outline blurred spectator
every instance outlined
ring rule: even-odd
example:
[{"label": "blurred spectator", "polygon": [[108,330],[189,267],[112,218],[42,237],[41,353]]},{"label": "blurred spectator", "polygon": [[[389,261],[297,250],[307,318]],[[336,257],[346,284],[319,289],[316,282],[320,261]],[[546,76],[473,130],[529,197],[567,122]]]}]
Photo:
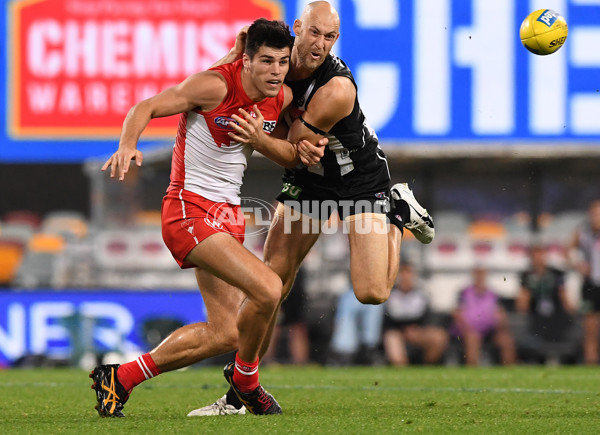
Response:
[{"label": "blurred spectator", "polygon": [[533,244],[530,249],[531,264],[529,269],[521,274],[521,288],[515,301],[517,310],[522,313],[529,313],[529,333],[522,345],[529,358],[544,359],[547,363],[552,359],[561,358],[567,354],[573,352],[570,334],[574,326],[572,315],[574,308],[568,299],[564,283],[564,272],[548,265],[546,246],[539,244]]},{"label": "blurred spectator", "polygon": [[436,364],[442,359],[448,344],[448,334],[445,329],[428,323],[430,315],[428,296],[417,285],[414,269],[410,263],[402,263],[400,267],[395,285],[392,290],[389,298],[384,305],[385,309],[383,341],[386,356],[390,364],[400,366],[408,365],[413,359],[409,350],[412,347],[421,353],[423,362],[427,364]]},{"label": "blurred spectator", "polygon": [[516,363],[516,352],[514,339],[509,327],[507,314],[501,305],[495,292],[490,289],[487,284],[487,272],[485,268],[478,266],[473,269],[473,284],[465,288],[460,294],[458,303],[453,315],[454,319],[453,334],[457,335],[462,343],[465,356],[466,365],[480,365],[482,345],[490,340],[499,351],[501,363],[507,365]]},{"label": "blurred spectator", "polygon": [[[289,295],[282,303],[279,311],[277,323],[272,334],[270,346],[262,361],[266,363],[279,362],[285,362],[279,359],[281,354],[283,358],[290,357],[285,361],[292,364],[301,365],[308,363],[310,350],[309,342],[308,327],[305,320],[306,298],[305,288],[306,280],[306,274],[302,266],[297,274],[292,288]],[[287,349],[280,349],[284,341],[287,345]]]},{"label": "blurred spectator", "polygon": [[[569,263],[574,266],[583,277],[581,292],[581,309],[583,316],[583,341],[584,359],[586,364],[599,364],[599,353],[598,348],[600,321],[600,200],[596,200],[590,203],[588,210],[588,219],[575,231],[568,251]],[[575,254],[577,250],[582,254],[578,259]]]},{"label": "blurred spectator", "polygon": [[379,365],[384,363],[383,356],[380,349],[382,324],[384,309],[383,304],[377,305],[362,304],[357,299],[351,287],[339,297],[334,321],[333,332],[330,344],[331,353],[328,359],[328,364],[337,365],[363,364],[368,365]]}]

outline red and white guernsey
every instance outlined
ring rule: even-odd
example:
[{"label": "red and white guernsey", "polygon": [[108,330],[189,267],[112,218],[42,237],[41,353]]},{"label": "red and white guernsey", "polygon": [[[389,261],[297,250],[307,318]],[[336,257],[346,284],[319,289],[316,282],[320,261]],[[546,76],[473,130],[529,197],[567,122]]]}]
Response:
[{"label": "red and white guernsey", "polygon": [[242,108],[254,116],[253,105],[257,104],[264,118],[263,128],[267,134],[272,132],[280,115],[284,99],[283,87],[275,98],[267,98],[257,103],[248,97],[242,86],[241,80],[242,60],[212,68],[210,69],[223,75],[227,83],[228,92],[222,103],[216,108],[207,112],[197,109],[181,114],[172,158],[171,179],[168,191],[182,188],[215,202],[225,202],[236,205],[240,204],[240,192],[243,176],[250,156],[253,150],[251,146],[232,141],[227,133],[233,130],[228,125],[233,114],[239,114],[238,109]]}]

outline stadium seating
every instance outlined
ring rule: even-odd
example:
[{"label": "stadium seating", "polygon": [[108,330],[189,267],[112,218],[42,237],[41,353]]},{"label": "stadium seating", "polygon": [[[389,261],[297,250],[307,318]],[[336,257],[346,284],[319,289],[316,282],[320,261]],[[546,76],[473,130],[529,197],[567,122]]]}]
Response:
[{"label": "stadium seating", "polygon": [[[16,243],[2,249],[2,285],[9,285],[10,277],[19,279],[12,284],[30,287],[44,283],[61,287],[75,286],[141,288],[197,288],[192,274],[182,274],[162,240],[159,209],[138,211],[128,223],[108,228],[94,228],[82,213],[66,210],[58,210],[41,217],[21,211],[3,215],[9,221],[0,221],[0,241],[8,240]],[[525,213],[517,213],[501,220],[489,216],[471,219],[466,213],[452,210],[443,210],[435,212],[436,238],[432,244],[424,246],[417,242],[408,230],[404,234],[402,249],[403,260],[412,262],[430,282],[435,300],[440,300],[440,307],[448,308],[452,299],[447,300],[448,292],[454,294],[476,264],[487,268],[492,276],[502,277],[498,282],[508,297],[517,291],[516,276],[529,265],[529,245],[535,240],[548,240],[550,261],[554,266],[564,267],[564,247],[573,229],[583,218],[585,211],[570,211],[553,215],[542,215],[539,234],[534,235],[531,230],[531,218]],[[347,242],[345,237],[330,237],[324,234],[307,259],[307,267],[314,263],[319,271],[318,276],[336,276],[339,271],[347,267]],[[264,237],[254,237],[247,240],[246,246],[260,255]],[[572,279],[568,284],[570,294],[577,300],[578,292]],[[508,283],[513,283],[515,290],[507,291]],[[36,271],[24,272],[34,264]],[[248,231],[256,230],[249,221]],[[308,285],[314,289],[326,284]]]},{"label": "stadium seating", "polygon": [[4,214],[2,220],[4,224],[19,224],[29,226],[35,230],[39,227],[41,222],[41,218],[39,214],[35,212],[27,210],[14,210]]},{"label": "stadium seating", "polygon": [[135,240],[135,249],[139,258],[138,266],[143,269],[162,270],[177,270],[179,269],[170,252],[163,241],[160,226],[152,228],[142,228],[134,230],[133,237]]},{"label": "stadium seating", "polygon": [[54,287],[57,270],[57,260],[60,254],[64,251],[66,244],[64,239],[60,236],[55,234],[41,233],[37,233],[32,236],[27,245],[27,250],[14,279],[14,284],[18,287],[26,288],[47,287]]},{"label": "stadium seating", "polygon": [[435,212],[434,216],[436,231],[436,235],[458,235],[467,233],[469,225],[469,219],[467,215],[459,211],[445,210],[441,210]]},{"label": "stadium seating", "polygon": [[425,267],[433,272],[441,272],[455,270],[463,271],[472,268],[475,263],[474,252],[471,247],[471,242],[464,234],[456,233],[451,234],[447,233],[438,233],[431,245],[427,249]]},{"label": "stadium seating", "polygon": [[137,269],[139,261],[138,260],[135,245],[135,240],[130,230],[105,230],[98,232],[94,239],[94,258],[97,266],[103,269],[126,270],[133,270]]},{"label": "stadium seating", "polygon": [[150,228],[161,228],[161,214],[160,210],[143,210],[135,214],[134,220],[134,224],[135,228],[139,229]]},{"label": "stadium seating", "polygon": [[31,225],[18,222],[16,223],[4,223],[0,229],[0,235],[5,239],[15,240],[20,242],[24,244],[27,244],[35,232],[35,229]]},{"label": "stadium seating", "polygon": [[498,221],[486,220],[475,220],[469,224],[468,229],[468,234],[469,238],[477,240],[495,240],[502,239],[506,237],[506,230],[504,226]]},{"label": "stadium seating", "polygon": [[6,286],[10,285],[22,260],[24,247],[22,243],[16,240],[4,239],[0,237],[0,286]]},{"label": "stadium seating", "polygon": [[51,233],[60,235],[68,239],[81,239],[86,237],[88,232],[88,225],[85,216],[78,212],[66,210],[60,210],[47,214],[44,218],[41,224],[41,230],[46,233]]}]

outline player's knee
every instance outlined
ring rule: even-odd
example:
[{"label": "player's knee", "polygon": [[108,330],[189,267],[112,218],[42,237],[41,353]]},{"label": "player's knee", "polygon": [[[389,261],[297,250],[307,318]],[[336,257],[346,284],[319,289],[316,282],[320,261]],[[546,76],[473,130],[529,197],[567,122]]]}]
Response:
[{"label": "player's knee", "polygon": [[265,258],[265,264],[271,269],[275,272],[280,279],[282,283],[279,299],[282,301],[287,297],[289,293],[297,272],[294,268],[289,265],[285,264],[283,265],[279,262],[275,262],[268,260],[270,259]]},{"label": "player's knee", "polygon": [[280,293],[280,301],[278,302],[282,303],[289,295],[290,294],[293,282],[288,284],[285,283],[285,280]]},{"label": "player's knee", "polygon": [[255,299],[257,304],[261,309],[263,311],[267,313],[271,313],[275,311],[280,301],[282,293],[282,283],[280,278],[274,273],[262,277],[264,278],[261,287],[261,291],[257,295]]},{"label": "player's knee", "polygon": [[374,305],[378,305],[383,303],[388,299],[377,295],[367,295],[367,296],[357,299],[363,304]]},{"label": "player's knee", "polygon": [[386,286],[369,286],[368,288],[360,289],[355,288],[355,293],[357,300],[363,304],[378,305],[385,302],[388,298],[390,293],[390,289]]}]

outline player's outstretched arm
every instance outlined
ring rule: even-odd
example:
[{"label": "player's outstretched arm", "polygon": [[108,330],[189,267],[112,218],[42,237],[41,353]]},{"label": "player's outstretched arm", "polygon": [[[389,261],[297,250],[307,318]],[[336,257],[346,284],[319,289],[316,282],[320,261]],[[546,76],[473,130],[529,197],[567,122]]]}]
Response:
[{"label": "player's outstretched arm", "polygon": [[104,171],[110,167],[110,175],[113,179],[118,173],[118,178],[121,182],[128,171],[132,158],[140,167],[143,161],[143,154],[136,148],[139,138],[151,119],[169,116],[191,110],[197,107],[201,107],[205,110],[211,110],[220,104],[227,92],[226,82],[221,75],[215,72],[208,71],[195,74],[189,77],[181,83],[137,104],[130,109],[124,121],[117,151],[105,162],[100,170]]}]

